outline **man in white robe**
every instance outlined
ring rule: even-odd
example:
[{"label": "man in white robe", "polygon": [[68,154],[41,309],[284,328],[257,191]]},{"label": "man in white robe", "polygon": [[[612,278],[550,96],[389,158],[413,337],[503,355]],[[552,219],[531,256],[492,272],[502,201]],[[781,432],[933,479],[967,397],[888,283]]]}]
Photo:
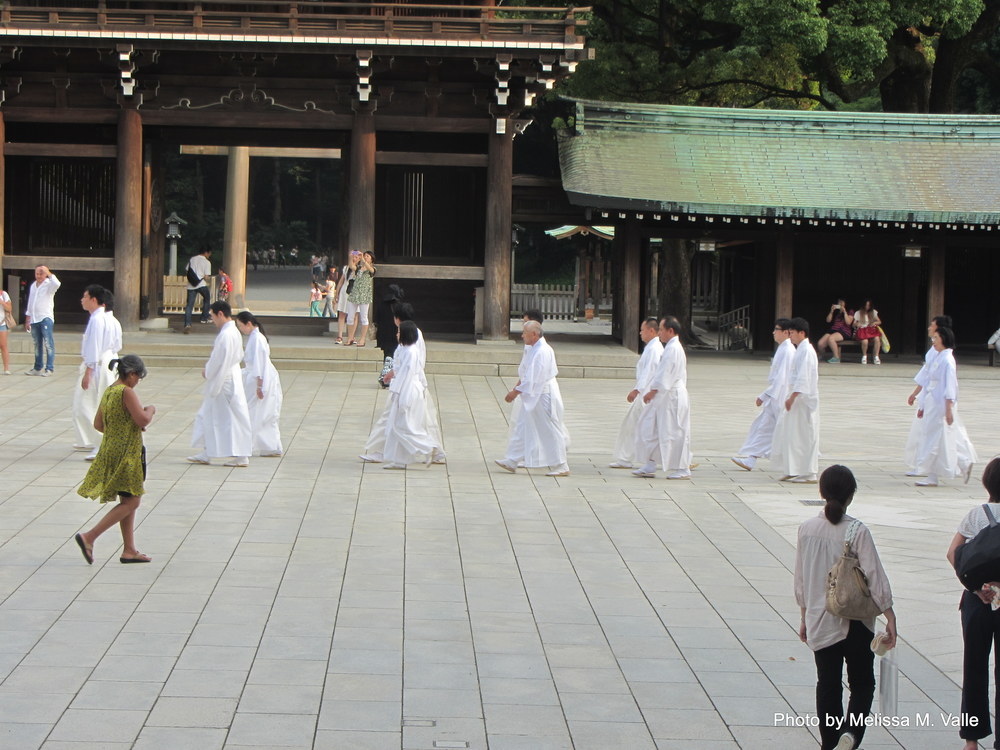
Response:
[{"label": "man in white robe", "polygon": [[614,460],[609,468],[632,469],[635,455],[636,431],[640,417],[646,405],[643,399],[647,392],[660,361],[663,351],[663,346],[658,337],[658,321],[651,317],[642,322],[640,329],[640,337],[644,344],[642,354],[636,366],[636,380],[633,388],[625,398],[630,405],[621,424],[615,448]]},{"label": "man in white robe", "polygon": [[636,435],[636,459],[645,463],[632,473],[639,477],[654,477],[659,461],[671,481],[691,479],[690,409],[686,383],[686,355],[679,339],[680,323],[675,317],[669,316],[660,320],[658,334],[664,348],[660,361],[643,400],[646,406],[640,417]]},{"label": "man in white robe", "polygon": [[525,349],[519,368],[519,381],[505,397],[506,402],[512,403],[519,399],[512,409],[510,430],[506,456],[494,462],[506,471],[514,473],[521,464],[527,468],[546,467],[550,469],[545,475],[555,477],[568,476],[570,472],[567,461],[568,433],[563,423],[563,402],[555,380],[558,370],[553,350],[544,338],[541,324],[533,320],[525,323],[522,332]]},{"label": "man in white robe", "polygon": [[769,372],[767,389],[757,397],[756,404],[761,410],[752,423],[746,440],[737,455],[731,458],[735,464],[748,471],[753,469],[758,458],[769,458],[771,453],[774,429],[788,395],[788,385],[792,359],[796,350],[790,339],[790,333],[788,329],[790,322],[787,318],[779,318],[775,324],[773,332],[774,340],[778,346],[774,354]]},{"label": "man in white robe", "polygon": [[775,428],[772,451],[772,463],[776,469],[782,472],[781,480],[796,483],[817,483],[820,421],[819,417],[818,360],[816,352],[809,340],[809,326],[807,321],[798,317],[792,319],[790,326],[790,339],[796,350],[792,361],[789,385],[789,395],[784,404],[785,409],[780,416]]},{"label": "man in white robe", "polygon": [[202,404],[195,418],[192,436],[192,446],[198,450],[197,454],[187,457],[191,463],[208,464],[211,458],[230,457],[225,466],[247,467],[252,450],[252,429],[241,375],[240,364],[244,354],[242,338],[231,316],[231,307],[227,302],[217,301],[210,306],[210,316],[218,331],[210,357],[203,371],[203,375],[206,381]]},{"label": "man in white robe", "polygon": [[109,290],[104,288],[105,304],[105,318],[106,326],[105,330],[106,334],[104,346],[105,351],[110,353],[110,359],[118,358],[123,345],[123,333],[121,325],[115,316],[113,310],[114,294]]},{"label": "man in white robe", "polygon": [[79,376],[74,389],[72,413],[77,435],[77,443],[72,447],[76,450],[89,452],[85,460],[92,461],[96,456],[102,437],[93,424],[104,391],[114,380],[107,368],[112,357],[106,356],[104,347],[107,336],[107,325],[104,304],[104,288],[93,283],[84,290],[81,300],[81,307],[90,314],[81,342],[81,360]]},{"label": "man in white robe", "polygon": [[[908,469],[905,476],[912,477],[925,476],[917,465],[918,461],[919,444],[923,433],[922,424],[914,414],[904,451],[904,460]],[[926,352],[923,365],[914,378],[916,387],[907,400],[908,405],[913,407],[921,393],[928,385],[933,364],[939,353],[932,345]],[[939,327],[945,327],[953,330],[951,317],[946,315],[932,317],[927,330],[929,340],[936,333]]]}]

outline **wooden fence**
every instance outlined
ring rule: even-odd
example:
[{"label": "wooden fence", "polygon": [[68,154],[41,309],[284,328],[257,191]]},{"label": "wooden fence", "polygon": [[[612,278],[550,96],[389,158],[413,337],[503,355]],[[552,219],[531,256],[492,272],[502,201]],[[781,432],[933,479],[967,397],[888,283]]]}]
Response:
[{"label": "wooden fence", "polygon": [[576,320],[577,314],[576,307],[578,291],[575,285],[534,284],[513,284],[511,291],[511,317],[519,317],[529,310],[539,310],[546,319]]},{"label": "wooden fence", "polygon": [[750,336],[750,306],[742,306],[719,316],[719,335],[717,349],[723,351],[745,350],[752,348],[752,342]]},{"label": "wooden fence", "polygon": [[[163,313],[184,313],[187,302],[187,288],[188,284],[186,276],[169,276],[165,275],[163,293]],[[210,299],[214,300],[217,298],[215,281],[217,277],[211,276],[205,278],[210,294]],[[200,313],[201,309],[202,295],[198,294],[195,299],[194,312]]]}]

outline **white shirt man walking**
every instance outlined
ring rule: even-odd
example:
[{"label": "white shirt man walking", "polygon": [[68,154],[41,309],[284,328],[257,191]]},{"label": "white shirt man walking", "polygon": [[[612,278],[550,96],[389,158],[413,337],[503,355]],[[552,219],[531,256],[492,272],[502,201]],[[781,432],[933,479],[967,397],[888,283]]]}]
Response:
[{"label": "white shirt man walking", "polygon": [[636,366],[636,380],[633,388],[626,397],[629,407],[622,422],[615,448],[614,460],[609,468],[632,469],[635,456],[636,432],[640,417],[646,406],[643,398],[647,393],[660,361],[664,348],[658,337],[658,321],[651,316],[640,325],[640,337],[644,344],[642,354]]},{"label": "white shirt man walking", "polygon": [[210,357],[203,371],[205,382],[203,401],[195,419],[192,436],[192,446],[198,450],[197,454],[187,457],[191,463],[208,464],[211,458],[231,458],[224,465],[235,467],[247,467],[252,450],[252,430],[240,367],[244,352],[242,338],[231,316],[231,307],[227,302],[217,301],[210,306],[210,316],[218,331]]},{"label": "white shirt man walking", "polygon": [[90,314],[81,342],[81,363],[73,400],[73,419],[77,434],[77,443],[73,446],[75,450],[88,451],[87,460],[92,460],[96,457],[102,436],[94,427],[94,420],[105,390],[116,379],[107,368],[114,355],[105,348],[109,339],[107,315],[105,309],[105,289],[99,285],[93,283],[84,290],[81,300],[81,307]]},{"label": "white shirt man walking", "polygon": [[[35,268],[35,283],[29,287],[29,296],[25,311],[25,330],[31,334],[34,344],[34,367],[24,374],[48,377],[53,373],[55,352],[53,333],[54,321],[54,295],[61,285],[57,277],[43,264]],[[43,351],[45,356],[43,364]]]},{"label": "white shirt man walking", "polygon": [[691,477],[690,420],[690,409],[686,384],[686,355],[679,339],[680,323],[674,316],[668,316],[660,320],[658,335],[664,349],[658,366],[643,400],[647,405],[640,417],[636,435],[636,459],[645,463],[632,474],[641,477],[655,477],[658,459],[670,480],[685,480]]},{"label": "white shirt man walking", "polygon": [[541,323],[531,320],[524,324],[522,333],[525,349],[519,369],[519,381],[505,397],[507,404],[519,399],[512,409],[509,439],[505,458],[494,461],[497,465],[513,474],[521,463],[528,468],[546,467],[550,469],[545,476],[562,477],[570,474],[567,461],[568,433],[563,423],[563,403],[555,379],[558,372],[554,351],[544,339]]},{"label": "white shirt man walking", "polygon": [[818,358],[815,350],[809,340],[809,323],[801,317],[795,317],[790,322],[790,339],[796,350],[792,362],[788,397],[785,401],[785,409],[780,416],[775,428],[772,450],[772,465],[783,474],[781,480],[796,483],[817,483],[819,448],[819,429]]},{"label": "white shirt man walking", "polygon": [[768,458],[771,454],[774,430],[788,395],[789,379],[792,359],[796,350],[790,340],[789,319],[780,317],[775,324],[773,332],[774,340],[778,345],[773,357],[769,373],[767,389],[757,397],[756,404],[761,410],[752,423],[746,440],[739,453],[731,459],[735,464],[748,471],[753,469],[758,458]]}]

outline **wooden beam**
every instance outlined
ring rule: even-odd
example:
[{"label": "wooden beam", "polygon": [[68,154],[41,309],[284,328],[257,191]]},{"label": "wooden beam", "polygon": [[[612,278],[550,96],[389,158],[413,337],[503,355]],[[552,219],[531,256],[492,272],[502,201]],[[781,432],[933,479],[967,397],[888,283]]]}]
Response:
[{"label": "wooden beam", "polygon": [[510,325],[511,259],[512,225],[511,213],[512,203],[512,162],[513,128],[508,126],[503,133],[490,133],[488,142],[487,199],[485,236],[485,264],[483,338],[487,340],[509,340]]},{"label": "wooden beam", "polygon": [[[5,241],[5,218],[7,213],[5,184],[5,157],[4,153],[0,152],[0,289],[3,289],[2,278],[3,272],[5,265],[4,261]],[[5,123],[2,110],[0,113],[0,144],[5,144]]]},{"label": "wooden beam", "polygon": [[478,167],[486,168],[488,164],[488,156],[484,154],[454,153],[377,151],[375,157],[376,164],[408,165],[421,166],[445,166]]},{"label": "wooden beam", "polygon": [[620,319],[621,342],[627,349],[638,353],[641,340],[639,336],[640,324],[644,317],[642,288],[644,273],[649,271],[643,268],[642,259],[642,238],[638,228],[638,220],[629,217],[622,228],[616,231],[614,242],[614,252],[621,257],[619,291],[615,300],[613,315]]},{"label": "wooden beam", "polygon": [[428,279],[457,280],[469,280],[480,281],[485,279],[485,268],[480,266],[417,265],[382,263],[378,263],[377,268],[379,278]]},{"label": "wooden beam", "polygon": [[375,151],[376,143],[374,114],[369,107],[360,106],[356,113],[351,137],[350,154],[348,210],[349,215],[348,242],[350,250],[374,250],[375,192]]},{"label": "wooden beam", "polygon": [[28,270],[33,269],[40,265],[44,265],[56,271],[92,271],[115,272],[115,259],[111,257],[75,257],[40,255],[14,255],[6,254],[3,258],[3,265],[5,270]]},{"label": "wooden beam", "polygon": [[136,109],[122,109],[119,118],[116,193],[114,278],[115,314],[124,330],[138,330],[141,287],[141,264],[143,173],[142,122],[139,113]]},{"label": "wooden beam", "polygon": [[232,279],[233,285],[231,304],[234,309],[243,308],[245,299],[248,219],[249,179],[249,147],[237,146],[229,149],[225,211],[223,261],[222,267]]},{"label": "wooden beam", "polygon": [[794,315],[793,308],[794,276],[794,235],[788,230],[778,233],[777,244],[775,278],[775,318],[785,317],[790,318]]},{"label": "wooden beam", "polygon": [[[318,159],[342,159],[341,149],[333,148],[259,147],[248,147],[249,157],[282,158]],[[229,156],[230,148],[226,146],[191,145],[180,145],[180,153],[186,155]]]},{"label": "wooden beam", "polygon": [[3,152],[5,156],[33,156],[95,158],[115,158],[117,154],[117,145],[81,144],[26,143],[4,143]]},{"label": "wooden beam", "polygon": [[945,314],[945,273],[946,265],[945,248],[943,242],[939,240],[934,242],[927,248],[928,256],[927,316],[929,320],[937,316]]}]

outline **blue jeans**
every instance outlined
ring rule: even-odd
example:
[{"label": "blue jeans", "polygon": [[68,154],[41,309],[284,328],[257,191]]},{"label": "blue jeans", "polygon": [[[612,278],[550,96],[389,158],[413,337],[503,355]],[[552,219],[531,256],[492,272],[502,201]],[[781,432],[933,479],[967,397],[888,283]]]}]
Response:
[{"label": "blue jeans", "polygon": [[204,286],[187,290],[187,299],[184,322],[185,327],[190,326],[192,321],[192,315],[196,297],[200,294],[202,297],[202,305],[201,322],[209,321],[210,294],[208,285],[206,283]]},{"label": "blue jeans", "polygon": [[44,317],[41,321],[31,321],[31,333],[34,343],[35,356],[34,363],[34,370],[39,371],[43,370],[43,348],[45,355],[45,362],[44,369],[51,372],[54,368],[54,359],[55,353],[53,333],[53,319]]}]

